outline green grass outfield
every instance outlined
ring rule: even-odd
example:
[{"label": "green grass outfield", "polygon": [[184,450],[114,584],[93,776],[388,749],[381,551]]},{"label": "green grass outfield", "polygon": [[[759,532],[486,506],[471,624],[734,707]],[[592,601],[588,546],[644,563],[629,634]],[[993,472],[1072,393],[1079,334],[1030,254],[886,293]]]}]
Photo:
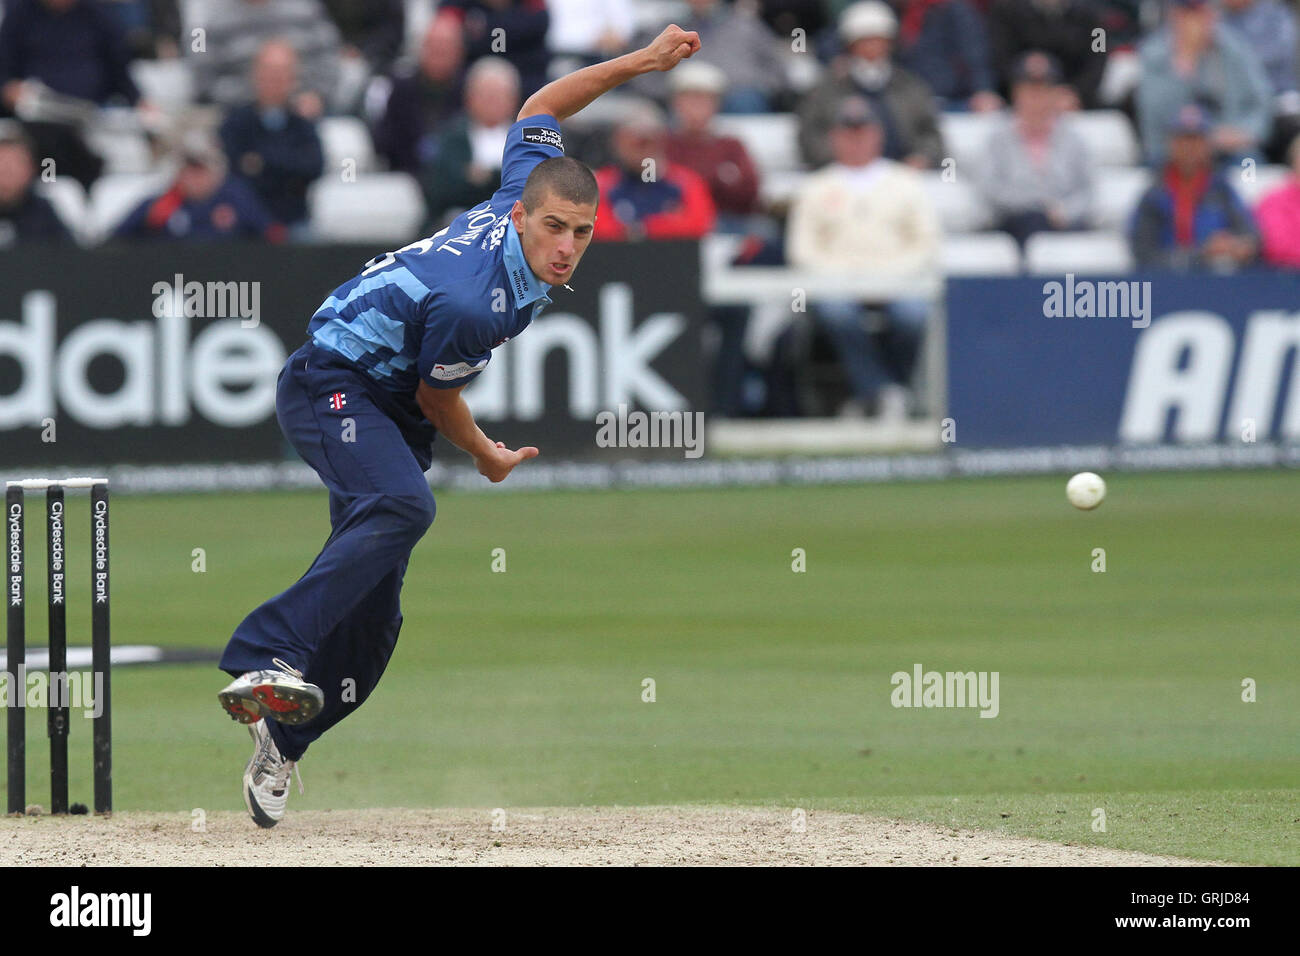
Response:
[{"label": "green grass outfield", "polygon": [[[404,594],[405,630],[387,675],[368,705],[329,734],[301,764],[307,793],[291,795],[292,808],[725,803],[865,811],[1113,847],[1255,863],[1300,864],[1300,641],[1300,472],[1112,475],[1109,499],[1096,513],[1078,513],[1064,502],[1064,478],[988,479],[909,484],[723,490],[440,494],[438,520],[413,557]],[[293,581],[313,557],[328,530],[324,492],[118,498],[113,516],[114,641],[218,648],[248,609]],[[236,809],[249,738],[218,709],[219,671],[203,665],[121,668],[114,675],[115,781],[118,809]],[[891,707],[891,673],[925,669],[1000,672],[1000,713]],[[29,800],[48,801],[43,714],[29,720]],[[73,720],[73,799],[89,801],[88,725]],[[86,548],[72,548],[72,625],[84,625]],[[43,580],[32,574],[30,641],[43,640]],[[88,534],[84,497],[68,510],[72,544]],[[43,532],[32,528],[30,560],[43,561]],[[1242,702],[1242,679],[1258,681],[1258,702]],[[791,572],[792,549],[806,549],[807,572]],[[492,573],[492,549],[505,548],[507,572]],[[1093,548],[1105,548],[1107,572],[1091,571]],[[642,679],[656,681],[656,702],[642,702]],[[1106,833],[1092,831],[1094,809],[1106,810]],[[194,548],[205,549],[206,572],[192,571]]]}]

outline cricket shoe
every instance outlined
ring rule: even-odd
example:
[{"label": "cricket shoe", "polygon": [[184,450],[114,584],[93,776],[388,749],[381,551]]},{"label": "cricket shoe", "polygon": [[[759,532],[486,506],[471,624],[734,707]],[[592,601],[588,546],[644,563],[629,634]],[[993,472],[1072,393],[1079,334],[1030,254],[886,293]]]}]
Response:
[{"label": "cricket shoe", "polygon": [[302,680],[302,673],[277,658],[272,661],[279,668],[247,672],[238,677],[219,693],[219,701],[232,719],[245,724],[253,724],[265,717],[290,725],[302,724],[314,718],[323,707],[324,695],[320,687]]},{"label": "cricket shoe", "polygon": [[[285,815],[290,777],[297,773],[296,761],[283,758],[273,740],[265,721],[258,721],[247,727],[255,743],[255,750],[244,772],[243,789],[246,806],[255,823],[262,828],[273,828]],[[299,791],[303,792],[301,777],[297,775]]]}]

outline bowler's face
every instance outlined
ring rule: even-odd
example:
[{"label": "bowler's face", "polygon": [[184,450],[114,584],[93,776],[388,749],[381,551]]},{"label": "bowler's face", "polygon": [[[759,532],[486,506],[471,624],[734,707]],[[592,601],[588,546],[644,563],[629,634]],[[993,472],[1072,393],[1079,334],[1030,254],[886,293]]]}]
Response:
[{"label": "bowler's face", "polygon": [[568,282],[591,241],[596,211],[595,204],[577,204],[548,193],[530,214],[520,201],[516,201],[511,214],[512,221],[518,230],[525,258],[531,270],[544,283],[555,285]]}]

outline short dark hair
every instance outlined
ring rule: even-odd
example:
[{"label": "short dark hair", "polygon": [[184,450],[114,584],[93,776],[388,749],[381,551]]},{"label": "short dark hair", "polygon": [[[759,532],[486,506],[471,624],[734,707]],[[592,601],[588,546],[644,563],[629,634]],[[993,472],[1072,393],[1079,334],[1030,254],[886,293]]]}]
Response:
[{"label": "short dark hair", "polygon": [[600,196],[595,176],[585,164],[571,157],[561,156],[548,158],[537,164],[527,178],[521,199],[526,210],[532,212],[543,200],[547,194],[553,194],[559,198],[580,205],[596,205]]}]

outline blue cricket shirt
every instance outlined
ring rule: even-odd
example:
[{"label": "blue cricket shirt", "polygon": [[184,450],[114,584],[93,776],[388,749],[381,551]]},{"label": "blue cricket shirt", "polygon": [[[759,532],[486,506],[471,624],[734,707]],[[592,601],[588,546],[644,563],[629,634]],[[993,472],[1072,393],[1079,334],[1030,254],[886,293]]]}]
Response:
[{"label": "blue cricket shirt", "polygon": [[311,319],[308,329],[316,345],[343,356],[384,388],[409,397],[421,379],[436,389],[466,385],[487,366],[493,349],[522,332],[550,302],[549,287],[534,275],[524,259],[519,236],[508,216],[515,201],[520,199],[529,173],[542,160],[564,154],[557,121],[548,114],[526,117],[512,125],[504,147],[501,187],[490,199],[463,213],[439,233],[370,260],[357,276],[335,289]]}]

